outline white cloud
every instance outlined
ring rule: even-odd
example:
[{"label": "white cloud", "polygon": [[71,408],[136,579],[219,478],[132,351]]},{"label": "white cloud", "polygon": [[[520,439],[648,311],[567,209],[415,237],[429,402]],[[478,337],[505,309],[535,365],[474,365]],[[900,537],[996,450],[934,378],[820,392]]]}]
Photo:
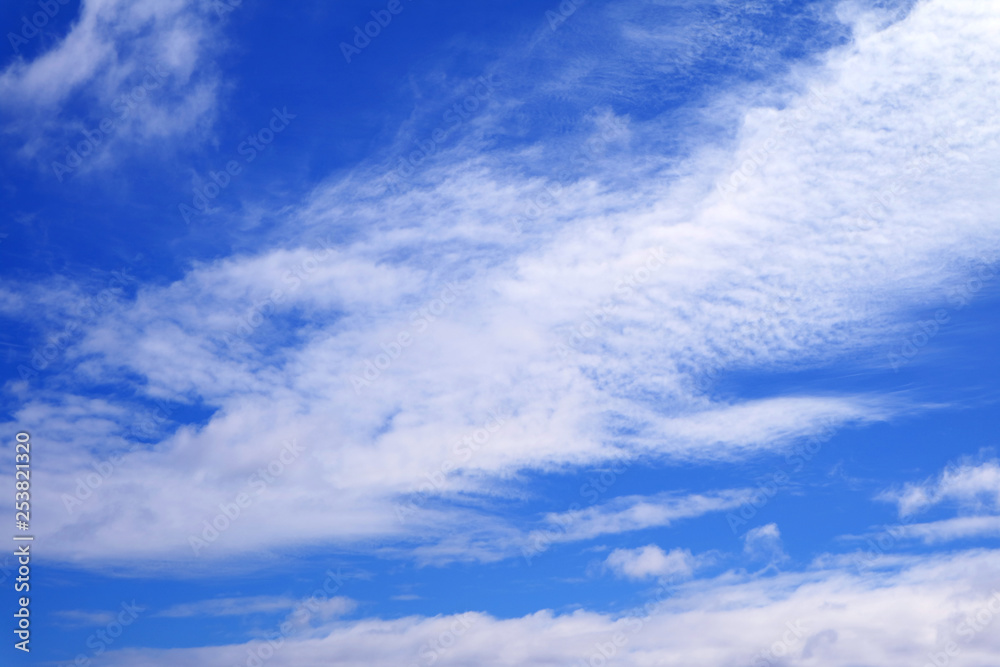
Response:
[{"label": "white cloud", "polygon": [[963,539],[1000,537],[1000,516],[973,516],[969,517],[959,517],[932,522],[920,523],[894,527],[891,529],[892,535],[907,539],[916,539],[928,544],[936,544]]},{"label": "white cloud", "polygon": [[898,506],[900,516],[909,516],[945,502],[955,503],[963,510],[978,513],[1000,513],[1000,462],[992,460],[977,464],[968,462],[947,468],[935,479],[930,479],[920,483],[908,483],[899,490],[886,491],[879,498],[895,502]]},{"label": "white cloud", "polygon": [[[55,160],[75,171],[111,163],[123,145],[197,132],[214,118],[217,81],[207,59],[218,39],[208,4],[192,0],[142,0],[136,3],[119,0],[83,0],[67,35],[49,49],[29,60],[19,57],[0,72],[0,107],[14,118],[7,128],[24,139],[22,154],[50,171]],[[72,95],[84,100],[89,115],[75,118],[58,110]],[[85,140],[82,132],[98,138],[96,145],[76,152],[84,159],[79,165],[67,161],[69,151]],[[100,130],[101,120],[112,120],[113,130]],[[61,12],[71,11],[60,3]]]},{"label": "white cloud", "polygon": [[[443,564],[455,561],[475,561],[490,562],[517,556],[525,558],[529,563],[556,544],[576,542],[652,528],[668,527],[679,521],[691,519],[740,506],[754,495],[751,489],[739,489],[692,494],[666,493],[649,496],[621,496],[583,508],[574,505],[564,512],[545,514],[538,528],[526,529],[527,520],[502,520],[472,511],[457,512],[439,508],[418,510],[410,525],[424,543],[415,545],[411,541],[393,549],[385,549],[384,553],[399,557],[412,557],[423,563]],[[595,498],[600,496],[594,488]]]},{"label": "white cloud", "polygon": [[649,528],[668,526],[677,521],[735,508],[748,501],[754,495],[751,489],[683,495],[665,493],[654,496],[622,496],[602,504],[547,515],[546,521],[550,529],[534,532],[529,537],[529,542],[537,541],[540,537],[545,542],[577,541]]},{"label": "white cloud", "polygon": [[652,577],[660,577],[678,580],[690,577],[699,564],[698,560],[689,550],[677,548],[665,553],[659,546],[653,544],[634,549],[616,549],[605,559],[605,565],[619,576],[635,579],[642,579]]},{"label": "white cloud", "polygon": [[963,665],[990,667],[1000,649],[1000,571],[995,550],[908,559],[900,570],[874,577],[851,576],[841,571],[820,569],[747,580],[728,574],[717,580],[696,582],[655,592],[649,605],[613,616],[581,610],[560,615],[547,610],[516,618],[498,619],[474,611],[460,616],[414,617],[336,622],[302,636],[288,635],[269,651],[264,640],[238,645],[171,650],[135,649],[109,652],[97,662],[103,667],[142,664],[148,666],[242,664],[251,652],[265,651],[269,665],[307,667],[333,664],[351,666],[424,664],[431,654],[437,666],[484,665],[530,667],[601,660],[602,652],[613,653],[614,664],[632,667],[699,665],[722,667],[765,660],[829,667],[852,664],[886,667],[927,662],[929,653],[943,652],[949,641],[958,645]]},{"label": "white cloud", "polygon": [[744,553],[753,559],[766,560],[772,565],[788,559],[783,548],[779,529],[775,523],[771,523],[749,530],[744,536]]},{"label": "white cloud", "polygon": [[[912,309],[934,306],[978,262],[992,262],[1000,249],[997,143],[1000,56],[991,47],[999,20],[995,6],[963,0],[919,3],[903,22],[866,33],[814,66],[793,71],[782,84],[779,104],[753,109],[726,97],[707,107],[705,123],[740,115],[745,120],[735,146],[704,143],[700,152],[668,168],[646,149],[670,119],[629,120],[628,138],[616,138],[580,180],[564,179],[554,200],[518,235],[509,226],[541,179],[520,177],[522,161],[553,175],[572,153],[481,151],[473,161],[464,145],[439,156],[398,193],[383,193],[376,169],[361,168],[317,188],[306,204],[287,213],[271,247],[194,267],[172,285],[150,285],[82,331],[83,340],[66,354],[70,380],[102,382],[134,373],[149,395],[213,408],[208,424],[184,427],[129,456],[78,511],[68,515],[63,502],[90,468],[79,452],[112,424],[94,424],[80,437],[57,411],[68,398],[36,391],[14,418],[51,413],[67,437],[52,445],[51,485],[38,492],[39,534],[51,539],[51,557],[102,566],[110,559],[190,558],[187,538],[235,497],[290,437],[309,446],[300,459],[204,555],[209,558],[321,543],[356,545],[374,536],[438,546],[443,531],[397,520],[396,506],[448,460],[458,462],[432,494],[438,525],[470,526],[455,519],[478,515],[491,530],[454,542],[497,556],[486,535],[522,536],[524,527],[494,526],[488,522],[490,498],[524,496],[524,476],[601,466],[626,455],[658,463],[695,460],[725,462],[782,449],[811,433],[892,418],[911,409],[904,397],[787,394],[745,400],[717,397],[698,388],[726,371],[790,371],[823,366],[863,352],[885,356],[884,342],[906,330]],[[636,504],[611,514],[581,510],[572,539],[673,521],[664,506]],[[357,228],[295,286],[284,279],[312,255],[315,242],[346,220]],[[752,153],[763,157],[745,183],[724,198],[715,188]],[[510,417],[478,450],[462,448],[497,408]],[[243,321],[259,321],[238,351],[224,339]],[[377,361],[375,377],[360,390],[351,382]],[[448,282],[462,287],[457,298],[445,304],[440,297]],[[825,105],[791,91],[821,89]],[[862,209],[871,209],[876,220],[856,224]],[[472,510],[448,503],[477,498]],[[410,336],[407,347],[392,347],[402,333]],[[282,304],[266,304],[281,289]]]}]

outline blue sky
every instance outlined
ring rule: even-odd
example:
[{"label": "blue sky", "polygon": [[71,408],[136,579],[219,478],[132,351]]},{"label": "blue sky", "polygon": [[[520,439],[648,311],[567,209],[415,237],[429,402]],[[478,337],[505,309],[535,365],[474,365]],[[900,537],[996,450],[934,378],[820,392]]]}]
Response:
[{"label": "blue sky", "polygon": [[[313,2],[56,0],[4,4],[0,75],[2,401],[5,460],[13,461],[15,433],[32,434],[31,655],[4,645],[4,665],[637,665],[996,665],[1000,606],[1000,465],[996,441],[1000,138],[1000,11],[976,0],[822,1]],[[4,610],[15,611],[13,555],[0,559]]]}]

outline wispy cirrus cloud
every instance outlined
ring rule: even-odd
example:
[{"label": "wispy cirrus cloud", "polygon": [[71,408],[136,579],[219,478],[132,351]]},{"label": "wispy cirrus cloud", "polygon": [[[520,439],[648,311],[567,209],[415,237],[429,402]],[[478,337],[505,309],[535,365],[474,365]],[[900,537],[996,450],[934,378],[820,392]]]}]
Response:
[{"label": "wispy cirrus cloud", "polygon": [[[178,604],[158,612],[156,616],[172,618],[242,616],[254,614],[271,614],[290,611],[300,604],[302,600],[278,596],[252,596],[211,599],[190,603]],[[323,601],[326,618],[351,611],[356,606],[352,600],[342,597],[335,597]]]},{"label": "wispy cirrus cloud", "polygon": [[879,495],[880,499],[893,502],[897,505],[900,516],[909,516],[943,503],[953,503],[963,510],[978,513],[1000,513],[1000,462],[994,459],[978,463],[967,461],[948,467],[937,476],[920,483],[907,483],[900,489],[889,490]]},{"label": "wispy cirrus cloud", "polygon": [[[952,504],[960,516],[900,528],[927,553],[875,557],[860,575],[844,566],[852,555],[814,553],[802,522],[751,526],[740,544],[714,514],[767,502],[750,477],[809,436],[896,422],[928,409],[916,390],[891,392],[879,383],[839,381],[885,369],[886,343],[1000,256],[997,224],[1000,133],[1000,10],[975,0],[926,0],[875,9],[856,3],[814,3],[792,15],[828,47],[812,58],[788,60],[779,25],[788,3],[596,3],[583,6],[550,38],[509,47],[481,72],[496,88],[403,182],[389,177],[454,95],[475,88],[479,73],[456,86],[450,75],[407,78],[420,107],[371,157],[304,184],[304,198],[281,197],[231,239],[221,230],[210,255],[178,259],[168,275],[131,287],[87,319],[73,310],[88,288],[64,278],[0,289],[0,311],[58,336],[70,319],[73,337],[46,374],[9,382],[11,425],[44,424],[46,443],[36,454],[46,482],[32,490],[36,533],[50,562],[80,570],[165,580],[302,570],[316,554],[371,558],[393,578],[452,566],[457,579],[475,568],[539,584],[548,566],[564,576],[592,541],[609,554],[595,563],[619,578],[604,612],[525,596],[508,618],[486,613],[493,599],[443,598],[437,590],[353,621],[348,598],[302,601],[285,592],[304,580],[290,576],[275,595],[173,597],[149,618],[178,626],[285,617],[269,641],[254,630],[224,646],[106,651],[103,664],[236,664],[269,650],[268,664],[569,664],[575,661],[719,666],[797,661],[817,666],[914,663],[956,641],[970,664],[994,664],[995,632],[966,632],[1000,585],[995,550],[933,552],[938,544],[997,535],[997,461],[967,462],[881,495],[907,517]],[[208,132],[222,82],[210,61],[220,29],[205,3],[95,1],[81,4],[80,19],[52,50],[0,73],[0,91],[24,156],[37,160],[141,83],[147,61],[162,62],[163,81],[120,132],[141,142]],[[821,466],[849,467],[867,441],[840,438],[795,468],[795,493],[809,493]],[[609,471],[623,480],[575,499],[574,474]],[[558,544],[565,561],[510,573]],[[66,625],[110,622],[104,612],[65,611]],[[721,535],[731,545],[715,552],[681,540],[694,534],[702,545]],[[129,425],[149,418],[153,404],[169,407],[141,434]],[[352,598],[410,589],[387,580]],[[215,530],[210,547],[192,553],[189,538]],[[790,493],[775,497],[768,513],[796,504]],[[741,566],[707,577],[708,566],[736,560]],[[417,509],[401,521],[399,507],[418,496]],[[111,141],[91,164],[117,158]],[[283,458],[287,442],[303,443],[293,460]],[[647,605],[622,612],[632,592]]]},{"label": "wispy cirrus cloud", "polygon": [[[662,528],[739,506],[753,496],[753,490],[741,489],[698,493],[666,492],[651,496],[624,495],[582,508],[577,504],[562,512],[547,513],[539,519],[514,521],[476,514],[469,510],[459,513],[451,513],[445,505],[422,511],[413,527],[427,543],[415,546],[407,544],[404,551],[422,562],[440,565],[457,561],[491,562],[522,555],[529,563],[554,545],[591,540],[654,528]],[[445,520],[452,522],[457,528],[440,528]],[[389,550],[394,554],[402,554],[401,550]]]},{"label": "wispy cirrus cloud", "polygon": [[116,617],[116,612],[104,611],[72,610],[59,610],[54,613],[59,623],[67,627],[76,628],[103,626],[114,621]]},{"label": "wispy cirrus cloud", "polygon": [[[212,416],[186,425],[133,455],[78,514],[67,515],[60,500],[86,468],[74,435],[57,446],[68,454],[53,463],[54,493],[39,497],[49,534],[59,535],[57,557],[96,564],[112,553],[125,558],[182,557],[190,521],[230,500],[288,436],[314,443],[301,464],[268,490],[268,511],[228,531],[213,551],[217,557],[305,542],[355,543],[378,535],[406,541],[422,534],[395,518],[396,502],[427,472],[454,455],[454,444],[499,408],[512,417],[487,445],[449,474],[438,511],[461,515],[448,501],[508,494],[514,473],[566,471],[614,460],[624,451],[662,461],[732,461],[784,447],[821,429],[883,421],[910,409],[897,396],[784,394],[720,398],[700,389],[703,376],[752,369],[762,372],[815,368],[878,346],[916,303],[934,302],[970,261],[996,256],[1000,243],[992,218],[996,196],[997,89],[986,50],[971,67],[968,45],[988,40],[994,16],[979,4],[927,2],[895,25],[864,32],[817,63],[790,72],[774,103],[759,107],[721,97],[701,121],[703,147],[667,171],[649,155],[642,136],[662,131],[667,118],[627,119],[628,132],[602,144],[581,177],[566,176],[557,197],[532,226],[515,235],[507,222],[522,211],[521,193],[557,179],[561,140],[534,154],[498,149],[469,154],[475,133],[414,176],[411,188],[387,194],[370,164],[321,184],[251,251],[195,266],[169,285],[143,285],[134,297],[82,329],[62,377],[87,385],[126,375],[141,378],[143,396],[201,405]],[[756,148],[807,105],[808,112],[737,192],[721,199],[714,184],[734,169],[733,157]],[[55,413],[69,398],[35,391],[18,414]],[[332,228],[344,232],[309,274],[296,273]],[[721,140],[706,128],[732,115],[743,118],[737,138]],[[351,380],[382,354],[379,379],[360,394]],[[574,130],[581,141],[598,135],[607,113],[595,113]],[[225,337],[250,317],[262,322],[237,349]],[[459,298],[440,310],[435,301],[446,284],[461,285]],[[858,226],[858,214],[874,200],[879,224]],[[596,515],[580,522],[596,535],[614,520]],[[907,160],[934,157],[934,169],[906,169]],[[504,103],[478,121],[500,127]],[[820,89],[830,104],[817,107],[809,100],[808,87]],[[650,252],[664,250],[662,266],[645,268]],[[408,347],[393,348],[400,335],[420,329]],[[934,233],[943,217],[952,221],[947,238]],[[527,178],[511,166],[536,159]],[[563,346],[573,331],[582,332],[571,349]]]},{"label": "wispy cirrus cloud", "polygon": [[[0,110],[8,116],[7,133],[21,142],[21,155],[62,181],[65,174],[112,164],[127,144],[143,144],[202,132],[214,120],[219,82],[207,59],[218,48],[221,15],[208,3],[181,0],[133,2],[84,0],[66,34],[50,47],[27,59],[20,55],[0,73]],[[59,163],[62,169],[53,169],[53,163]]]},{"label": "wispy cirrus cloud", "polygon": [[549,514],[544,520],[552,527],[560,527],[559,531],[547,531],[549,542],[575,541],[656,527],[668,526],[678,521],[734,508],[747,501],[754,494],[750,489],[684,495],[666,492],[653,497],[622,496],[605,503],[581,509],[573,509],[566,512]]},{"label": "wispy cirrus cloud", "polygon": [[931,522],[917,523],[892,528],[893,535],[906,539],[918,540],[926,544],[934,545],[958,540],[980,538],[993,538],[1000,537],[1000,516],[972,516],[958,517]]}]

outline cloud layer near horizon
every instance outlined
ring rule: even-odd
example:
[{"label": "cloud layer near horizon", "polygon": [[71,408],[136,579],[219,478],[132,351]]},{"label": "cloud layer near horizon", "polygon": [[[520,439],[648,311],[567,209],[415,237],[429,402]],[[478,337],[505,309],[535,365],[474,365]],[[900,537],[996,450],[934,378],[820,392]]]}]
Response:
[{"label": "cloud layer near horizon", "polygon": [[994,631],[1000,620],[1000,578],[995,551],[977,551],[893,563],[889,572],[850,574],[833,562],[801,573],[758,579],[729,574],[722,578],[651,590],[648,604],[615,617],[581,610],[558,614],[545,610],[519,618],[501,619],[478,613],[444,616],[333,622],[302,632],[281,635],[277,630],[248,644],[164,651],[126,650],[109,654],[98,663],[108,667],[141,663],[147,666],[249,664],[263,657],[267,665],[306,667],[334,664],[349,666],[386,665],[599,665],[611,663],[635,667],[699,665],[722,667],[734,665],[802,665],[831,667],[848,664],[868,665],[933,664],[934,656],[958,657],[968,667],[991,667],[1000,648],[1000,636]]}]

